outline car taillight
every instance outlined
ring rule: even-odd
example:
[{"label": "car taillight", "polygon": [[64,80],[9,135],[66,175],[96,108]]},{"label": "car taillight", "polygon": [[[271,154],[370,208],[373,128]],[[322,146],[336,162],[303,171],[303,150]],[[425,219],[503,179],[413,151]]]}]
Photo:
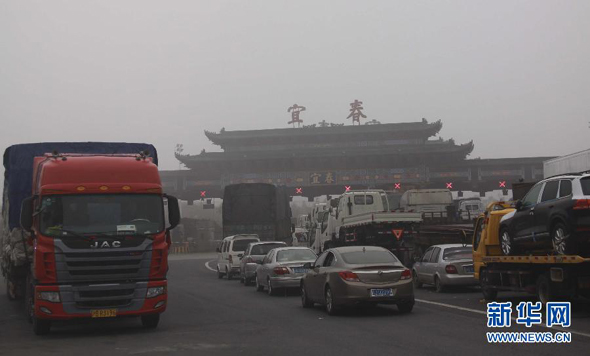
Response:
[{"label": "car taillight", "polygon": [[288,269],[289,268],[283,267],[275,267],[273,270],[273,272],[277,275],[283,275],[288,274],[290,273]]},{"label": "car taillight", "polygon": [[575,210],[590,209],[590,201],[587,199],[578,199],[577,201],[576,199],[573,209]]},{"label": "car taillight", "polygon": [[411,278],[411,273],[409,269],[406,269],[402,271],[401,275],[400,280],[406,280]]},{"label": "car taillight", "polygon": [[344,272],[340,272],[338,273],[341,278],[346,281],[359,281],[359,279],[355,272],[345,271]]},{"label": "car taillight", "polygon": [[457,274],[458,272],[455,266],[453,265],[447,265],[445,268],[446,273],[449,274]]}]

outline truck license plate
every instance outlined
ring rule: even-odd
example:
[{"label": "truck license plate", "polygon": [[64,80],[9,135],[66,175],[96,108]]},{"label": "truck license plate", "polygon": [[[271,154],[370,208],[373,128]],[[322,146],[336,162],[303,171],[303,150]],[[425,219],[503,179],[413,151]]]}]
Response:
[{"label": "truck license plate", "polygon": [[371,289],[370,292],[371,297],[392,297],[394,294],[393,289],[389,288],[390,289]]},{"label": "truck license plate", "polygon": [[117,315],[117,309],[101,309],[97,310],[91,310],[91,317],[94,318],[105,318],[116,317]]}]

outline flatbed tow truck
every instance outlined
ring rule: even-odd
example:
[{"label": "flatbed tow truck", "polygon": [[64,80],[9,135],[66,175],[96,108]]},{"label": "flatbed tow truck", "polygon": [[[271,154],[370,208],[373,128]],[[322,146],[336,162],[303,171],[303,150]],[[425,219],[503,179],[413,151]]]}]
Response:
[{"label": "flatbed tow truck", "polygon": [[485,300],[495,300],[499,291],[512,291],[525,292],[536,295],[543,304],[550,301],[567,300],[578,297],[590,298],[590,257],[575,255],[538,255],[504,256],[501,251],[499,240],[499,226],[501,218],[508,213],[514,210],[504,202],[492,209],[488,208],[476,221],[473,237],[473,254],[475,278],[479,279]]}]

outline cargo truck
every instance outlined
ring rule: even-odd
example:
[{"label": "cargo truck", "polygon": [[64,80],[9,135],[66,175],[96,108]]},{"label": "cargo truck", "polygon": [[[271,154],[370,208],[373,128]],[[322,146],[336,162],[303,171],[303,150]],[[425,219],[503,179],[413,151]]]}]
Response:
[{"label": "cargo truck", "polygon": [[311,248],[318,254],[329,248],[342,246],[363,245],[381,246],[393,252],[404,264],[409,265],[413,262],[413,256],[415,248],[415,242],[422,219],[420,213],[397,212],[390,211],[386,191],[374,189],[373,190],[353,191],[346,192],[337,199],[331,200],[331,206],[328,213],[321,216],[321,221],[316,222],[315,237],[311,239]]},{"label": "cargo truck", "polygon": [[26,313],[36,334],[47,334],[50,330],[52,321],[79,318],[108,318],[122,316],[139,316],[145,327],[153,328],[158,325],[160,314],[167,308],[167,257],[170,244],[170,230],[178,224],[180,216],[177,199],[163,193],[157,166],[157,154],[154,146],[145,144],[84,142],[86,143],[46,143],[14,145],[6,149],[4,157],[5,178],[3,196],[3,225],[0,237],[0,258],[2,273],[5,277],[8,298],[12,300],[24,297]]},{"label": "cargo truck", "polygon": [[245,234],[256,234],[263,241],[283,241],[290,244],[292,239],[291,212],[288,195],[285,187],[262,183],[242,183],[229,185],[224,188],[222,211],[223,237]]}]

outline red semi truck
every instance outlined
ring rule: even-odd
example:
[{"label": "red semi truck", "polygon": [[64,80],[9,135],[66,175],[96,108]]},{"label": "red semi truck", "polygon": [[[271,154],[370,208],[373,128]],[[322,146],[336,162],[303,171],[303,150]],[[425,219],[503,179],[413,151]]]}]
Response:
[{"label": "red semi truck", "polygon": [[[170,244],[170,230],[178,224],[180,215],[177,199],[163,193],[153,146],[140,144],[79,143],[60,145],[73,152],[85,152],[61,154],[56,152],[32,157],[27,156],[48,146],[59,148],[60,144],[39,144],[11,146],[3,156],[7,179],[5,183],[3,212],[4,222],[2,269],[6,279],[9,300],[24,296],[26,309],[36,334],[47,334],[50,330],[52,321],[79,318],[99,318],[125,316],[139,316],[144,326],[150,328],[157,327],[160,315],[167,308],[167,257]],[[33,159],[28,197],[20,200],[17,193],[24,183],[14,178],[24,171],[17,166],[29,158]],[[17,228],[14,223],[13,203],[22,201]],[[153,152],[153,158],[145,150],[140,153],[124,153],[146,145]],[[20,262],[15,258],[19,241],[25,258]]]}]

